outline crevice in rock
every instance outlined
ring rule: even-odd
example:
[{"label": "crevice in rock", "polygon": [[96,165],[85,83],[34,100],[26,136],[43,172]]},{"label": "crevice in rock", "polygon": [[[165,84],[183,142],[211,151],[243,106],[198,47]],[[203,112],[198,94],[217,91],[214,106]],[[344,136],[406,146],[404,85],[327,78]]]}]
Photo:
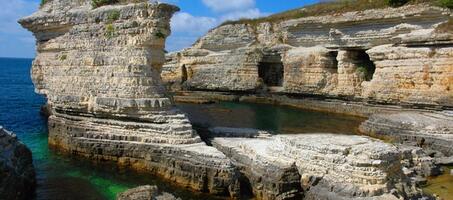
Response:
[{"label": "crevice in rock", "polygon": [[187,69],[185,65],[182,65],[181,70],[181,84],[185,83],[187,81],[188,77],[187,73]]},{"label": "crevice in rock", "polygon": [[358,72],[362,73],[365,81],[371,81],[374,75],[376,68],[375,64],[374,63],[370,58],[370,57],[366,52],[365,50],[351,50],[355,53],[351,54],[354,55],[354,58],[353,58],[357,67]]},{"label": "crevice in rock", "polygon": [[282,58],[280,54],[266,54],[268,55],[264,55],[261,61],[258,65],[258,73],[259,77],[263,80],[263,82],[266,86],[273,87],[279,87],[283,85],[283,81],[284,67],[282,62]]}]

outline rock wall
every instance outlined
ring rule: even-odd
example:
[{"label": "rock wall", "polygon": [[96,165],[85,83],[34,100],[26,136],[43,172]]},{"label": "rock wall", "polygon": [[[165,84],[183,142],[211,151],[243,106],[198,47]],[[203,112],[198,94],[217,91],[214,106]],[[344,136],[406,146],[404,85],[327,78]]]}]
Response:
[{"label": "rock wall", "polygon": [[37,42],[37,55],[32,66],[32,77],[37,92],[46,96],[49,106],[53,109],[49,118],[49,144],[74,154],[100,160],[112,160],[124,165],[154,173],[186,187],[215,194],[234,194],[233,190],[236,172],[229,160],[221,152],[203,143],[198,135],[193,129],[186,116],[174,107],[162,84],[160,74],[162,65],[165,61],[164,51],[165,39],[170,33],[169,21],[172,15],[179,8],[169,5],[144,1],[121,1],[117,4],[92,8],[89,0],[74,1],[64,0],[49,0],[33,15],[24,18],[18,21],[35,35]]},{"label": "rock wall", "polygon": [[0,199],[12,199],[23,200],[33,198],[34,190],[36,185],[35,172],[33,164],[32,155],[31,151],[23,144],[18,139],[15,135],[7,131],[0,126]]},{"label": "rock wall", "polygon": [[[448,21],[452,14],[450,10],[422,4],[401,7],[370,10],[332,15],[302,18],[275,23],[245,24],[231,24],[217,27],[201,38],[190,48],[167,55],[167,62],[164,66],[162,76],[176,90],[182,89],[197,90],[233,91],[265,91],[309,95],[319,95],[328,97],[354,99],[387,104],[398,104],[422,106],[453,107],[453,96],[452,87],[453,74],[452,63],[453,42],[451,34],[436,32],[436,27]],[[284,67],[284,76],[281,85],[268,85],[259,74],[260,66],[265,68],[270,66],[263,65],[268,56],[281,55],[281,63]],[[183,77],[183,67],[188,73]]]},{"label": "rock wall", "polygon": [[410,199],[416,192],[409,184],[401,169],[400,154],[395,146],[363,136],[354,136],[327,134],[299,134],[297,135],[281,135],[256,138],[217,138],[213,139],[213,145],[225,153],[238,166],[241,171],[249,180],[254,194],[260,199],[303,199],[299,196],[303,193],[304,199]]}]

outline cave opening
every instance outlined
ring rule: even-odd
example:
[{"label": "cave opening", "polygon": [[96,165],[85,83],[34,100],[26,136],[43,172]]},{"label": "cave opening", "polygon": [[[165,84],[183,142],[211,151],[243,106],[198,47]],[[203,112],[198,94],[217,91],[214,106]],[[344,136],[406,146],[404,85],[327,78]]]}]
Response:
[{"label": "cave opening", "polygon": [[331,62],[330,68],[334,73],[338,73],[338,65],[339,63],[337,58],[338,56],[338,51],[333,51],[329,52],[328,56]]},{"label": "cave opening", "polygon": [[281,87],[283,84],[284,68],[281,55],[277,54],[273,55],[265,55],[262,60],[258,65],[258,74],[259,76],[263,81],[266,86],[273,87]]},{"label": "cave opening", "polygon": [[187,69],[185,65],[182,65],[181,70],[181,83],[182,83],[186,82],[188,78]]},{"label": "cave opening", "polygon": [[361,73],[363,73],[365,81],[371,81],[374,75],[376,68],[375,64],[374,63],[370,58],[370,57],[366,52],[365,50],[355,50],[355,59],[357,67],[357,70]]}]

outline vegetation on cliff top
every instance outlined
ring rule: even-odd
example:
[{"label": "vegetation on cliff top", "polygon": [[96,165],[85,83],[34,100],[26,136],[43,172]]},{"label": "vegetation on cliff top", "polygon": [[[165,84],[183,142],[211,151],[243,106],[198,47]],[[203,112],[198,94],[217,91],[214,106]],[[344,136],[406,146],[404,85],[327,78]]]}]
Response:
[{"label": "vegetation on cliff top", "polygon": [[413,4],[426,3],[439,6],[453,8],[453,0],[338,0],[334,1],[324,2],[304,7],[291,10],[285,12],[279,13],[265,17],[253,19],[242,19],[234,21],[226,21],[221,25],[236,24],[257,24],[265,22],[277,22],[305,17],[327,15],[347,12],[356,11],[361,11],[370,9],[374,9],[390,7],[394,7],[401,6],[407,4]]},{"label": "vegetation on cliff top", "polygon": [[118,0],[92,0],[91,3],[93,8],[97,8],[105,5],[109,5],[113,4],[118,3]]}]

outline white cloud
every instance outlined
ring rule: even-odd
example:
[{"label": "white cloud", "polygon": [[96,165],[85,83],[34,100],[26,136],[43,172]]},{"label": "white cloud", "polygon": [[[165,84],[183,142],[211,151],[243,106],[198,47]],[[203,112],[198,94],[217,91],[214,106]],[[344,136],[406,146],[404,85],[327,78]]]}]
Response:
[{"label": "white cloud", "polygon": [[255,0],[202,0],[205,5],[211,9],[217,12],[233,11],[238,10],[247,10],[247,9],[255,7]]},{"label": "white cloud", "polygon": [[181,32],[188,33],[192,35],[196,35],[203,34],[206,32],[210,29],[217,25],[217,19],[210,17],[196,17],[188,13],[184,12],[181,12],[174,15],[171,21],[171,25],[173,33],[174,32]]},{"label": "white cloud", "polygon": [[26,16],[32,13],[37,9],[39,4],[37,2],[33,2],[22,0],[0,0],[0,5],[2,5],[2,10],[0,13],[0,33],[12,33],[25,32],[16,21],[20,18]]},{"label": "white cloud", "polygon": [[20,26],[17,21],[22,17],[26,16],[31,14],[38,9],[39,5],[39,0],[0,0],[0,5],[2,5],[2,9],[0,12],[0,40],[2,40],[2,44],[0,46],[0,57],[33,57],[35,53],[34,52],[35,42],[34,38],[31,33]]},{"label": "white cloud", "polygon": [[249,19],[261,17],[269,15],[271,13],[263,13],[257,8],[252,8],[252,9],[230,12],[222,16],[221,17],[221,21],[231,20],[235,20],[243,18],[249,18]]}]

